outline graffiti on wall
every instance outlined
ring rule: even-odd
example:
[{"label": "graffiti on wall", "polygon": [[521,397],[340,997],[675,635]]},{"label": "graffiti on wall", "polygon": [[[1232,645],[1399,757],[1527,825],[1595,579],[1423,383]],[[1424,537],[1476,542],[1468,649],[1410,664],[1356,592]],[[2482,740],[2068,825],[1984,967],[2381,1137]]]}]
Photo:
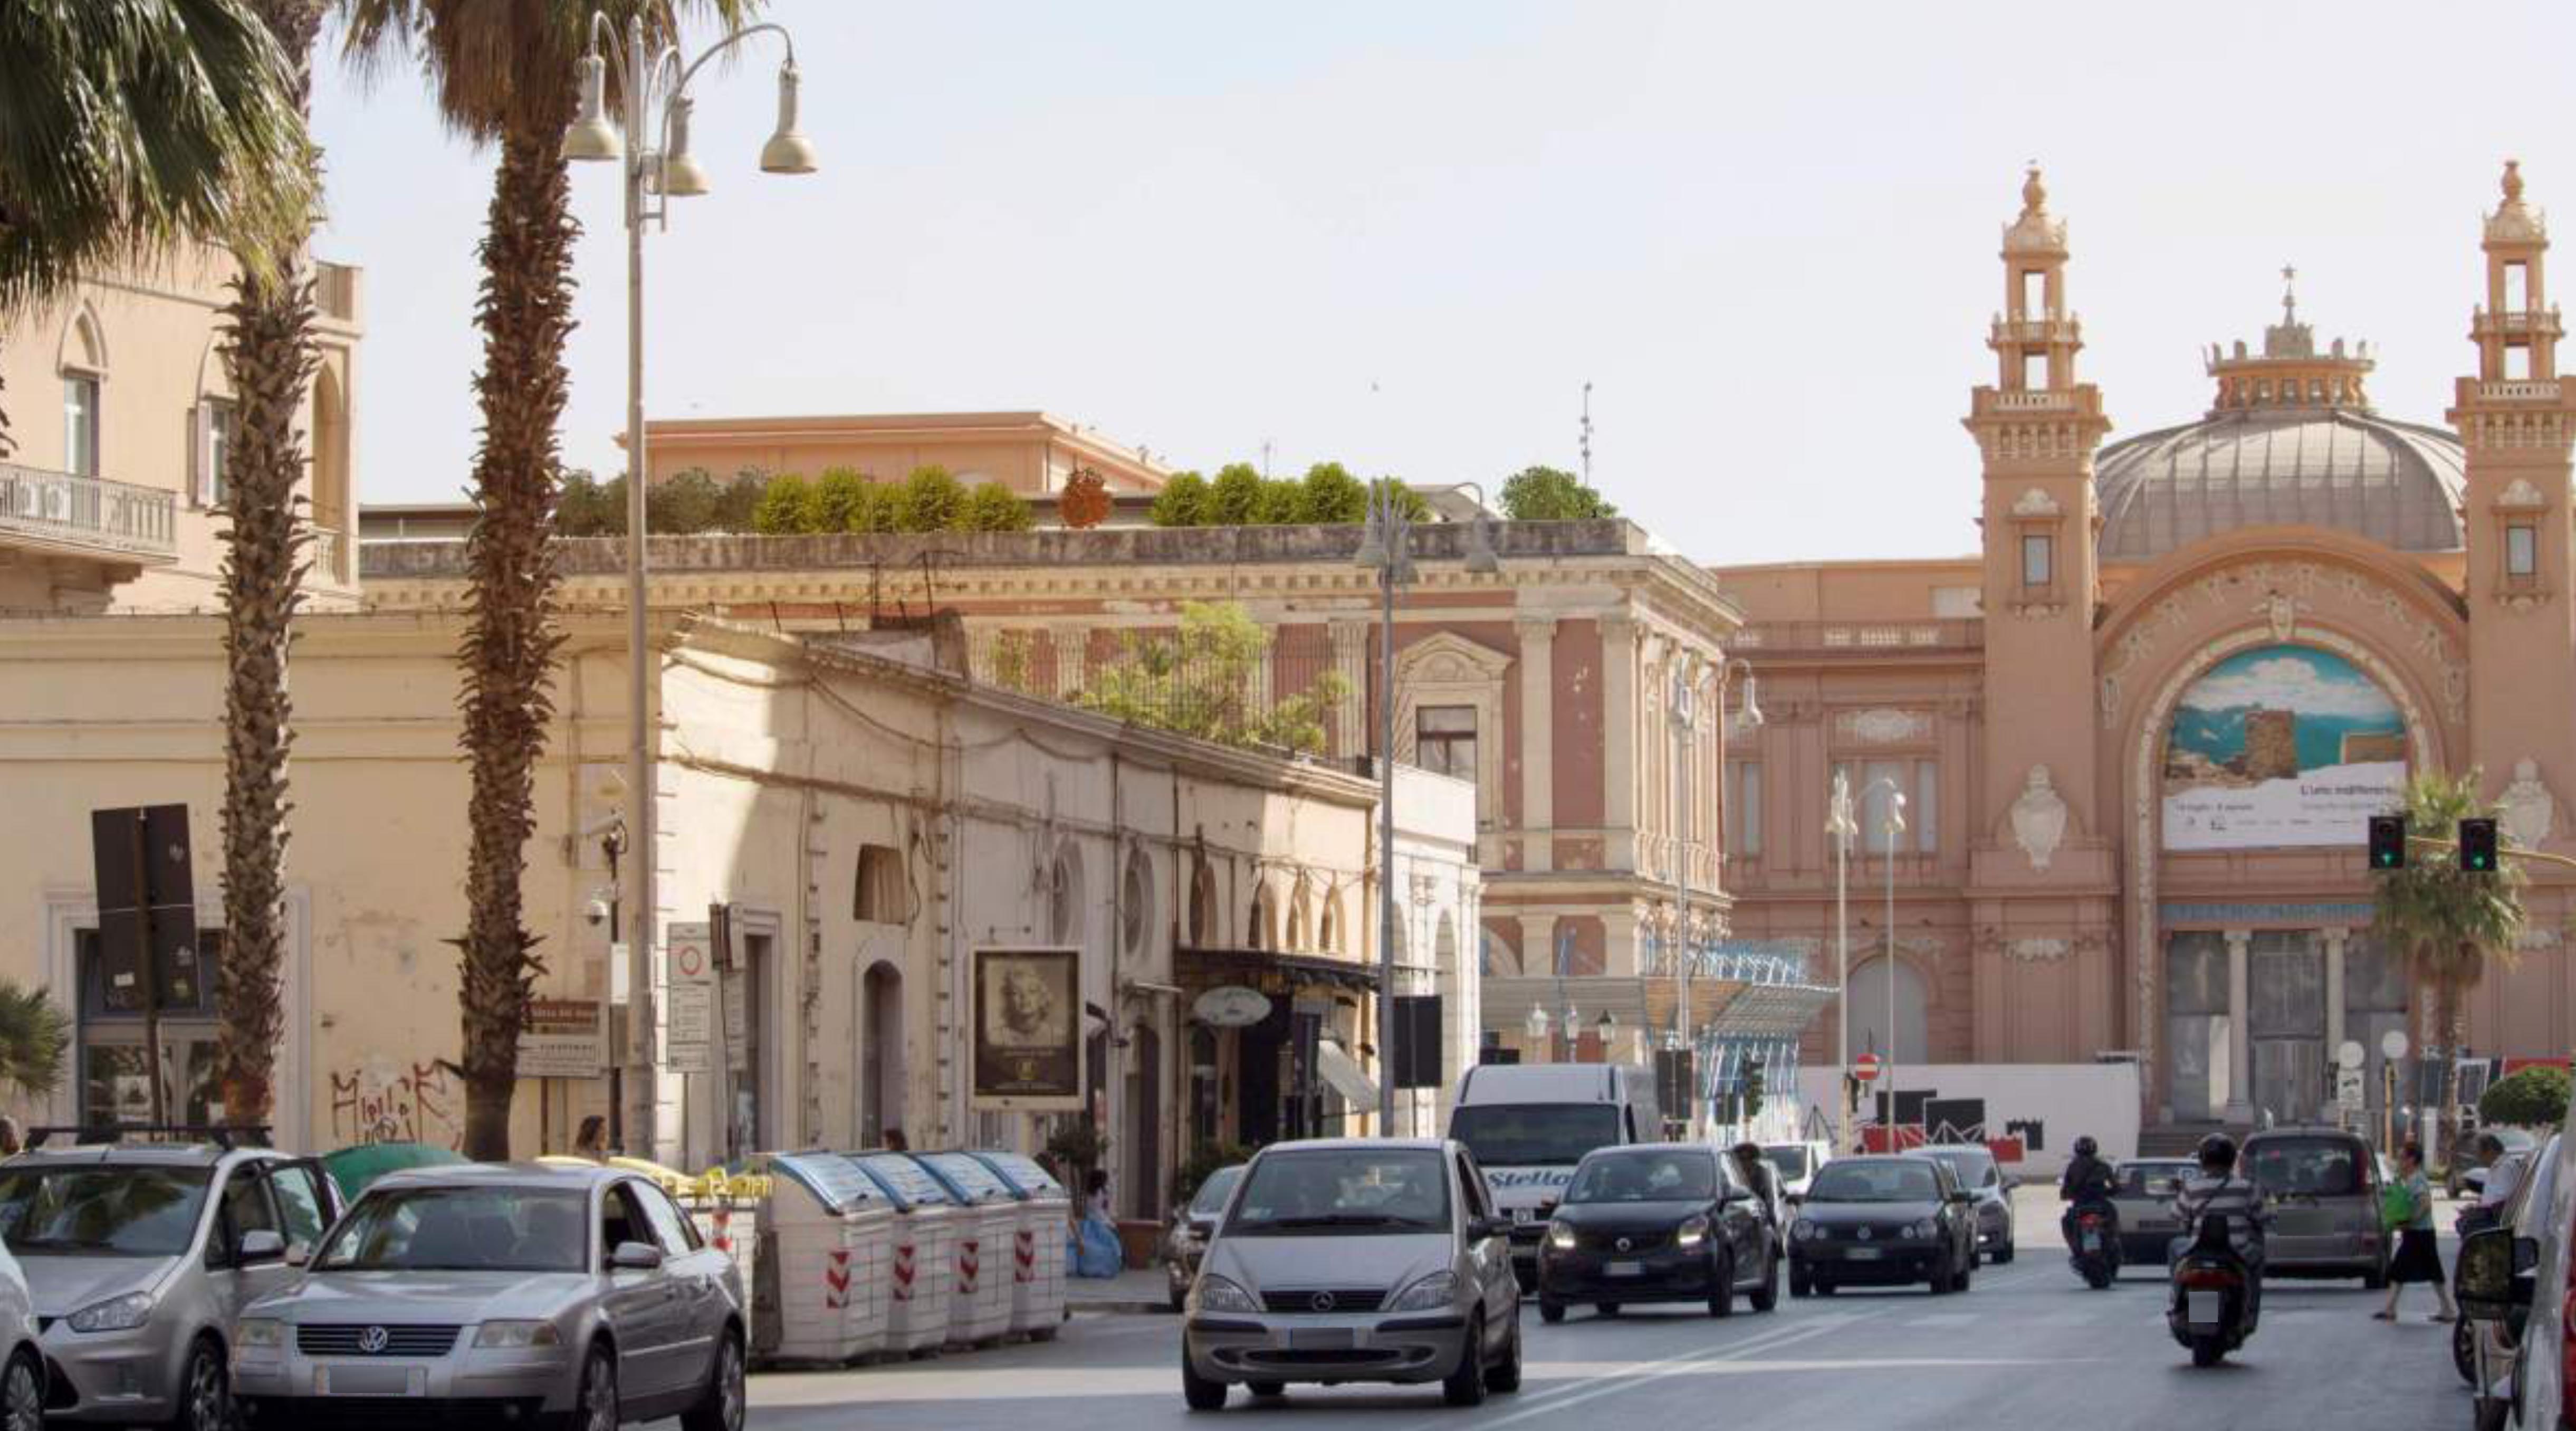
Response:
[{"label": "graffiti on wall", "polygon": [[343,1144],[419,1142],[451,1149],[461,1148],[461,1126],[446,1067],[436,1062],[399,1064],[378,1057],[346,1072],[335,1070],[330,1074],[333,1136]]}]

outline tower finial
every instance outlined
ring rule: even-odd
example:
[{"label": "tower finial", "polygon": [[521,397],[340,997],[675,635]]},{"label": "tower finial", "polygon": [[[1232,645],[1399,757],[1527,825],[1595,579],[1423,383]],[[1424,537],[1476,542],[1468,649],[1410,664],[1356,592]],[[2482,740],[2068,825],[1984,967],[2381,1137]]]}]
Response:
[{"label": "tower finial", "polygon": [[2522,198],[2524,183],[2519,173],[2518,159],[2509,158],[2504,161],[2504,169],[2501,181],[2501,189],[2507,204],[2518,204]]},{"label": "tower finial", "polygon": [[2296,274],[2295,265],[2285,264],[2280,271],[2285,285],[2283,299],[2284,315],[2283,326],[2292,326],[2296,324],[2295,290],[2294,286]]},{"label": "tower finial", "polygon": [[2026,179],[2021,191],[2024,206],[2021,217],[2026,219],[2042,216],[2045,211],[2045,204],[2047,195],[2038,161],[2034,158],[2027,164]]}]

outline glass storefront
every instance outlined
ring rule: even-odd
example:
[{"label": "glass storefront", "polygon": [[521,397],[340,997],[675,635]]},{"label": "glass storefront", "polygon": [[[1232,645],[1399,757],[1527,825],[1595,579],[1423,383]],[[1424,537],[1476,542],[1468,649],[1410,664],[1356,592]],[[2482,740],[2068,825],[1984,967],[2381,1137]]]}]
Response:
[{"label": "glass storefront", "polygon": [[[112,985],[99,953],[95,930],[79,932],[76,954],[80,994],[77,1034],[81,1123],[149,1123],[151,1114],[151,1062],[147,1052],[145,1013],[139,987]],[[221,1123],[224,1111],[215,1077],[217,1038],[215,994],[222,944],[221,932],[201,929],[193,963],[165,972],[160,1012],[161,1066],[166,1118],[174,1122],[202,1125]]]}]

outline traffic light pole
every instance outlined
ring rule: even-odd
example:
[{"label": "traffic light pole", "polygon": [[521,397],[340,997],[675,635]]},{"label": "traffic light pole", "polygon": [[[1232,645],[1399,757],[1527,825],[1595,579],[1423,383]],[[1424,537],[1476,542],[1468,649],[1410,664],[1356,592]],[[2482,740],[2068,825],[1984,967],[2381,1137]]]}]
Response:
[{"label": "traffic light pole", "polygon": [[[2536,861],[2576,869],[2576,858],[2546,852],[2502,847],[2498,852],[2500,858]],[[2459,847],[2456,841],[2444,840],[2438,837],[2409,834],[2406,842],[2411,846],[2422,846],[2445,852],[2456,852]]]}]

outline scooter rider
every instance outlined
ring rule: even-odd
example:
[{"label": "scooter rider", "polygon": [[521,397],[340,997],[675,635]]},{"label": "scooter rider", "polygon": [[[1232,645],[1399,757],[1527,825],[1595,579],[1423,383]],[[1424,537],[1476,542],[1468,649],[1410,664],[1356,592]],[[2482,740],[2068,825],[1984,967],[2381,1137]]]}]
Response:
[{"label": "scooter rider", "polygon": [[2061,1219],[2061,1229],[2071,1252],[2074,1247],[2074,1209],[2088,1202],[2108,1202],[2117,1184],[2111,1164],[2099,1157],[2098,1143],[2091,1135],[2077,1137],[2071,1158],[2061,1178],[2061,1200],[2071,1205]]},{"label": "scooter rider", "polygon": [[2224,1133],[2213,1133],[2202,1139],[2196,1152],[2201,1174],[2185,1181],[2174,1202],[2184,1233],[2173,1242],[2169,1259],[2178,1257],[2196,1241],[2201,1220],[2214,1214],[2227,1217],[2232,1247],[2247,1266],[2247,1330],[2259,1319],[2265,1252],[2264,1224],[2268,1219],[2260,1190],[2252,1181],[2234,1175],[2239,1153],[2235,1141]]}]

